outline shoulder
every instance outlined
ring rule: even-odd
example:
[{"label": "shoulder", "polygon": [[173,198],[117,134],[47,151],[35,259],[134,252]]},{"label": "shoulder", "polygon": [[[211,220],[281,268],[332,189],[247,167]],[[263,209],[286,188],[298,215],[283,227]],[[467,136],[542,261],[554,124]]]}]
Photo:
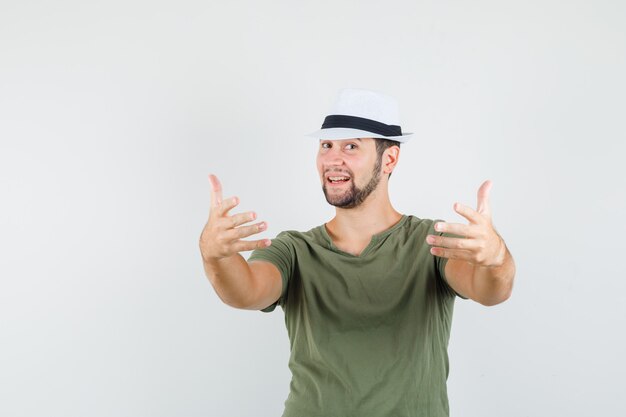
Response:
[{"label": "shoulder", "polygon": [[324,234],[322,230],[324,226],[322,225],[310,229],[306,231],[290,230],[282,231],[276,235],[275,240],[281,241],[291,245],[306,244],[316,243],[318,244],[324,241]]},{"label": "shoulder", "polygon": [[434,224],[442,220],[438,219],[422,218],[412,215],[407,215],[407,219],[403,227],[403,228],[412,233],[429,233],[434,231]]}]

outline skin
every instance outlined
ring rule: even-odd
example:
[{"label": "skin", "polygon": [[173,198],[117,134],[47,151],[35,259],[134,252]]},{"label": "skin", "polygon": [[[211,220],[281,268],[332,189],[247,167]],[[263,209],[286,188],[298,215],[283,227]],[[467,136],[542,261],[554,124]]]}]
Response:
[{"label": "skin", "polygon": [[251,225],[245,224],[257,219],[256,213],[252,211],[230,215],[230,211],[239,204],[239,198],[235,196],[223,200],[221,183],[215,175],[208,175],[211,186],[211,204],[208,220],[199,238],[199,244],[205,273],[217,294],[224,303],[235,308],[255,310],[261,309],[269,305],[279,298],[282,284],[280,273],[273,264],[266,262],[256,262],[248,263],[238,252],[269,246],[272,242],[268,239],[248,241],[242,239],[261,232],[267,228],[267,223],[262,221]]},{"label": "skin", "polygon": [[[377,186],[363,202],[357,206],[351,208],[335,207],[336,215],[325,226],[336,247],[341,250],[358,256],[369,243],[373,235],[382,232],[395,224],[401,219],[402,215],[393,208],[389,199],[388,190],[388,174],[392,172],[398,162],[400,147],[394,146],[384,151],[378,174],[380,178]],[[374,175],[373,170],[377,162],[376,146],[373,138],[361,138],[363,139],[334,140],[322,140],[317,154],[316,163],[321,184],[328,188],[327,199],[331,205],[333,200],[338,200],[353,185],[349,183],[338,186],[331,186],[325,175],[337,172],[345,172],[351,175],[350,181],[358,188],[364,188],[371,180]]]},{"label": "skin", "polygon": [[445,268],[445,274],[451,286],[459,293],[486,306],[496,305],[506,300],[511,296],[516,268],[514,260],[501,236],[497,232],[493,226],[489,195],[493,183],[487,179],[479,188],[477,195],[477,210],[457,202],[453,207],[456,212],[467,220],[470,224],[439,222],[435,224],[435,230],[439,232],[445,232],[461,236],[461,238],[454,238],[429,235],[426,240],[431,246],[431,253],[436,256],[444,257],[449,259]]},{"label": "skin", "polygon": [[[392,146],[384,151],[382,158],[378,159],[374,138],[338,140],[321,140],[316,159],[317,170],[324,194],[330,205],[335,205],[336,215],[325,226],[335,246],[342,251],[358,256],[369,243],[372,236],[389,229],[403,217],[391,204],[388,191],[388,177],[399,161],[400,147]],[[239,204],[237,196],[222,201],[222,187],[216,176],[209,175],[212,188],[209,220],[201,235],[200,246],[206,272],[220,298],[228,304],[239,308],[258,309],[273,303],[280,295],[282,284],[279,271],[272,263],[258,261],[247,263],[237,252],[270,246],[271,241],[267,239],[248,241],[242,240],[267,229],[266,221],[247,226],[243,225],[256,219],[256,214],[252,212],[230,215],[229,211]],[[514,261],[504,241],[493,226],[489,198],[492,183],[488,179],[479,187],[477,210],[456,202],[452,208],[470,224],[438,222],[434,230],[462,236],[458,238],[428,235],[426,239],[433,255],[448,258],[445,269],[446,278],[450,286],[458,293],[486,306],[500,304],[511,296],[515,272]],[[350,181],[340,185],[331,185],[327,175],[349,175]]]}]

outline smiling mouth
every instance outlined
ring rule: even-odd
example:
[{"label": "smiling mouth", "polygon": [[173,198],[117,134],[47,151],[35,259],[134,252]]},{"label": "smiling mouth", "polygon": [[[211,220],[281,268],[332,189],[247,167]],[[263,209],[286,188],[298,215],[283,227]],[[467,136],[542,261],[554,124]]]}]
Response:
[{"label": "smiling mouth", "polygon": [[343,184],[348,182],[349,180],[350,182],[350,177],[346,176],[328,176],[327,179],[330,184]]}]

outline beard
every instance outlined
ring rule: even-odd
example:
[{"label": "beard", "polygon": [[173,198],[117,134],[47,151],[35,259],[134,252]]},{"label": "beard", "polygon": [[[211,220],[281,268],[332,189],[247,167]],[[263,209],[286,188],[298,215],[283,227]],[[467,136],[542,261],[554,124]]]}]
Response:
[{"label": "beard", "polygon": [[380,167],[381,169],[381,160],[378,160],[376,163],[372,172],[372,176],[366,185],[361,188],[356,187],[355,183],[355,179],[350,173],[351,182],[350,187],[342,195],[329,195],[326,185],[323,185],[323,191],[326,199],[329,204],[340,208],[355,208],[362,204],[369,195],[376,189],[381,178]]}]

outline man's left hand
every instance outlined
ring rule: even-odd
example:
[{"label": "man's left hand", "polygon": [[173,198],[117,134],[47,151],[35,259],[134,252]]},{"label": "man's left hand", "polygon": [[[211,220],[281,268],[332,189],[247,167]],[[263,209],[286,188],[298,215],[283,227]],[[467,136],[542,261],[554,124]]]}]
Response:
[{"label": "man's left hand", "polygon": [[457,223],[437,222],[434,227],[436,231],[458,235],[464,237],[459,238],[428,235],[426,240],[428,244],[432,245],[430,252],[434,255],[447,258],[464,260],[476,265],[487,267],[498,267],[503,265],[506,253],[506,247],[503,240],[493,227],[489,197],[492,182],[488,179],[480,187],[477,194],[477,210],[459,203],[454,203],[454,210],[469,221],[468,225]]}]

